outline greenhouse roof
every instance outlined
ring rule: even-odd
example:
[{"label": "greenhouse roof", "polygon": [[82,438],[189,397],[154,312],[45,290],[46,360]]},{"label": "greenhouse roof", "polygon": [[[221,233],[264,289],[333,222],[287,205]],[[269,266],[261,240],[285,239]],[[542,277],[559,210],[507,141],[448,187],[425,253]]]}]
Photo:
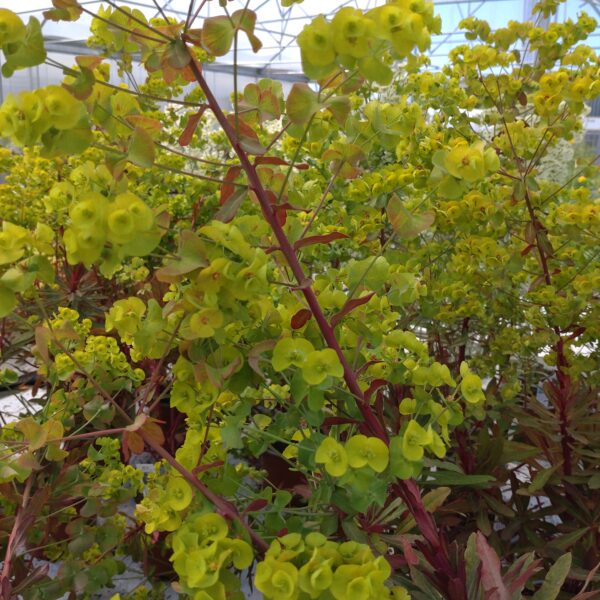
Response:
[{"label": "greenhouse roof", "polygon": [[[330,14],[343,6],[367,9],[383,4],[386,0],[305,0],[288,8],[282,8],[279,0],[250,0],[248,5],[257,15],[257,34],[264,46],[255,54],[244,37],[240,42],[237,61],[249,74],[288,77],[298,76],[301,72],[300,55],[295,41],[297,35],[308,22],[318,14]],[[473,15],[486,20],[495,28],[504,26],[510,20],[528,20],[536,0],[435,0],[435,12],[442,17],[442,34],[433,37],[429,53],[434,67],[442,67],[450,50],[464,40],[458,24],[463,18]],[[82,54],[85,50],[91,15],[102,5],[114,5],[116,0],[80,0],[86,11],[78,21],[71,23],[48,21],[44,23],[44,32],[51,49],[66,54]],[[117,0],[118,5],[139,9],[148,17],[159,16],[158,4],[166,14],[181,20],[187,17],[190,0]],[[0,0],[0,5],[16,10],[23,16],[34,15],[43,21],[42,12],[51,7],[51,0]],[[597,0],[569,0],[559,8],[558,20],[576,16],[582,9],[596,17],[600,17],[600,5]],[[198,18],[222,13],[222,9],[214,2],[203,3],[199,0],[194,0],[195,7],[204,4]],[[216,67],[222,66],[225,70],[235,62],[231,54],[220,59]],[[247,5],[246,0],[230,0],[229,7],[230,12]],[[590,45],[600,49],[600,32],[595,32],[589,41]]]}]

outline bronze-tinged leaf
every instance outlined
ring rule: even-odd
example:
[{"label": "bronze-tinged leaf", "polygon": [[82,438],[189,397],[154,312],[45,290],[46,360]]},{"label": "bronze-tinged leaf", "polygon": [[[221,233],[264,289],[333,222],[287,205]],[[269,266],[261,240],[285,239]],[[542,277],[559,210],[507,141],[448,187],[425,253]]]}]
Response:
[{"label": "bronze-tinged leaf", "polygon": [[191,56],[184,42],[180,38],[168,43],[164,53],[164,58],[170,67],[177,70],[185,68],[191,61]]},{"label": "bronze-tinged leaf", "polygon": [[233,130],[236,131],[238,138],[238,142],[243,149],[249,154],[260,155],[264,154],[266,148],[261,144],[257,134],[252,128],[252,127],[240,118],[236,120],[234,114],[229,114],[226,118]]},{"label": "bronze-tinged leaf", "polygon": [[224,205],[228,198],[233,194],[237,187],[233,183],[238,177],[242,171],[241,167],[235,166],[231,166],[228,170],[224,178],[224,182],[221,186],[220,199],[220,204]]},{"label": "bronze-tinged leaf", "polygon": [[269,164],[269,165],[292,166],[297,169],[302,170],[307,170],[309,167],[309,165],[305,163],[295,163],[293,164],[279,157],[271,156],[259,156],[255,158],[254,162],[255,166]]},{"label": "bronze-tinged leaf", "polygon": [[201,239],[192,231],[185,230],[180,233],[178,251],[175,259],[170,261],[163,267],[156,271],[156,280],[171,283],[177,282],[181,276],[185,275],[208,265],[208,261],[206,255],[206,249]]},{"label": "bronze-tinged leaf", "polygon": [[144,442],[142,438],[138,433],[125,431],[122,437],[122,442],[124,453],[142,454],[144,448]]},{"label": "bronze-tinged leaf", "polygon": [[320,104],[318,98],[318,94],[311,89],[306,83],[294,83],[286,101],[286,108],[287,114],[291,122],[298,125],[306,124],[310,120],[311,116],[317,112],[320,108]]},{"label": "bronze-tinged leaf", "polygon": [[129,432],[134,432],[140,429],[148,419],[148,415],[141,413],[136,416],[133,423],[125,427],[125,430]]},{"label": "bronze-tinged leaf", "polygon": [[165,439],[164,434],[161,427],[154,419],[149,419],[142,425],[141,430],[145,436],[156,444],[160,446],[164,445]]},{"label": "bronze-tinged leaf", "polygon": [[180,146],[184,147],[190,144],[192,140],[193,136],[204,113],[208,107],[207,105],[202,106],[198,112],[189,115],[184,129],[179,138],[178,142]]},{"label": "bronze-tinged leaf", "polygon": [[435,214],[432,210],[416,214],[409,212],[404,206],[403,202],[394,194],[389,201],[386,210],[389,220],[394,230],[399,237],[404,238],[411,238],[415,237],[430,227],[435,220]]},{"label": "bronze-tinged leaf", "polygon": [[204,21],[200,41],[203,48],[211,54],[215,56],[223,56],[229,52],[234,38],[235,30],[230,18],[226,16],[216,16],[214,17],[207,17]]},{"label": "bronze-tinged leaf", "polygon": [[243,512],[246,513],[253,512],[257,512],[267,507],[269,503],[266,499],[262,498],[258,498],[247,505],[247,506]]},{"label": "bronze-tinged leaf", "polygon": [[35,339],[36,349],[46,364],[50,361],[49,351],[49,347],[51,339],[51,334],[49,330],[45,327],[40,325],[35,328]]},{"label": "bronze-tinged leaf", "polygon": [[140,127],[136,127],[129,141],[128,156],[129,161],[138,166],[145,168],[149,168],[154,164],[155,156],[155,147],[151,136],[146,129]]},{"label": "bronze-tinged leaf", "polygon": [[247,357],[248,365],[259,375],[264,378],[265,376],[262,370],[259,365],[260,356],[265,352],[270,351],[275,347],[277,340],[263,340],[252,347]]},{"label": "bronze-tinged leaf", "polygon": [[348,300],[340,310],[335,314],[333,316],[330,321],[332,327],[335,327],[341,320],[344,317],[357,307],[365,304],[375,295],[375,291],[368,294],[359,298],[353,299]]},{"label": "bronze-tinged leaf", "polygon": [[60,21],[75,21],[79,18],[83,11],[83,10],[77,0],[52,0],[53,7],[55,8],[44,11],[43,15],[45,20]]},{"label": "bronze-tinged leaf", "polygon": [[291,319],[291,325],[292,329],[296,330],[301,328],[312,318],[312,313],[309,309],[303,308],[294,314]]},{"label": "bronze-tinged leaf", "polygon": [[349,237],[348,235],[341,232],[334,231],[326,234],[311,236],[307,237],[297,240],[294,244],[294,249],[297,250],[303,247],[315,244],[328,244],[336,240],[340,239],[344,239]]},{"label": "bronze-tinged leaf", "polygon": [[248,192],[247,188],[237,188],[226,200],[218,211],[214,215],[212,219],[226,223],[230,222],[234,218],[242,203],[246,197]]},{"label": "bronze-tinged leaf", "polygon": [[485,537],[481,532],[477,532],[476,545],[481,563],[480,572],[481,582],[485,592],[487,600],[511,600],[511,595],[503,580],[501,572],[501,565],[499,557],[493,549],[488,543]]}]

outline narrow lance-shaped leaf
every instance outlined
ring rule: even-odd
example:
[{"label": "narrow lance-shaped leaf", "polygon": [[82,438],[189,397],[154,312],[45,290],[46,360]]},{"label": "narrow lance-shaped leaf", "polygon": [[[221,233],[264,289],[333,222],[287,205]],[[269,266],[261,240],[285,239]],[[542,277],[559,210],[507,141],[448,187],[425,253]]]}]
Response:
[{"label": "narrow lance-shaped leaf", "polygon": [[353,310],[359,306],[366,304],[375,294],[375,291],[362,297],[348,300],[344,305],[331,319],[331,325],[334,327],[340,322],[342,318],[348,314]]},{"label": "narrow lance-shaped leaf", "polygon": [[571,567],[572,559],[571,553],[566,553],[559,558],[549,570],[543,583],[541,588],[533,595],[532,600],[555,600],[558,596],[561,590],[562,586],[568,575]]},{"label": "narrow lance-shaped leaf", "polygon": [[511,600],[511,595],[502,578],[500,560],[497,554],[489,544],[482,533],[478,531],[476,541],[476,545],[481,563],[480,572],[481,582],[486,593],[487,600]]},{"label": "narrow lance-shaped leaf", "polygon": [[226,223],[230,222],[235,216],[244,199],[247,195],[247,188],[237,188],[227,199],[221,207],[215,214],[213,218],[218,221]]},{"label": "narrow lance-shaped leaf", "polygon": [[203,105],[198,112],[192,114],[188,117],[186,125],[178,140],[179,145],[183,147],[189,145],[205,111],[209,107]]},{"label": "narrow lance-shaped leaf", "polygon": [[328,244],[335,240],[344,239],[349,237],[348,235],[341,232],[334,231],[327,234],[317,235],[313,236],[309,236],[298,240],[294,243],[294,249],[298,250],[300,248],[315,244]]}]

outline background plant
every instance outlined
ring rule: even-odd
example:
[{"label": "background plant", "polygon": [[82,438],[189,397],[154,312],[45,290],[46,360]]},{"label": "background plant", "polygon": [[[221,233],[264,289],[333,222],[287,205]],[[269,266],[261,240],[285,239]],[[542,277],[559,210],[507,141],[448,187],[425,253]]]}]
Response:
[{"label": "background plant", "polygon": [[[200,8],[178,23],[111,3],[93,18],[90,42],[98,56],[77,58],[75,65],[58,65],[46,57],[35,17],[27,25],[7,9],[0,10],[0,43],[5,59],[4,74],[47,60],[65,72],[65,83],[8,97],[0,109],[0,131],[22,154],[4,151],[0,160],[9,176],[0,189],[3,224],[0,236],[0,343],[3,359],[34,373],[43,397],[36,412],[2,428],[3,598],[57,598],[67,591],[84,598],[109,584],[129,555],[141,560],[157,594],[166,578],[178,592],[195,599],[242,597],[237,572],[249,568],[265,598],[591,598],[597,596],[597,492],[598,182],[595,158],[576,151],[558,182],[547,165],[578,137],[586,102],[600,93],[598,56],[584,42],[597,25],[587,14],[561,24],[516,23],[491,33],[488,23],[471,18],[462,23],[472,44],[457,47],[442,72],[431,72],[422,53],[441,26],[430,2],[395,2],[365,12],[342,7],[331,21],[319,16],[298,37],[304,72],[315,84],[295,83],[286,98],[279,83],[266,79],[235,90],[227,111],[219,106],[202,73],[202,63],[227,54],[241,35],[259,49],[252,6],[202,19]],[[124,74],[139,59],[149,75],[138,90],[109,83],[108,55]],[[73,21],[88,9],[73,0],[55,0],[46,19]],[[157,463],[145,479],[131,458],[147,449]],[[59,576],[51,580],[37,559],[61,562]],[[556,11],[557,2],[540,2],[535,11],[540,17]],[[1,373],[6,386],[20,375],[7,366]]]}]

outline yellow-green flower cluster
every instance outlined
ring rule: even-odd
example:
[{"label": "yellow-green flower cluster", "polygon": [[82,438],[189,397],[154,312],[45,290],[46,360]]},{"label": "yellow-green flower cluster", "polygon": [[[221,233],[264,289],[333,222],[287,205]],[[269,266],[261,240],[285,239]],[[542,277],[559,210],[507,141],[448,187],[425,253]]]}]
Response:
[{"label": "yellow-green flower cluster", "polygon": [[81,119],[86,119],[84,105],[70,94],[65,88],[52,85],[32,91],[22,92],[16,96],[9,94],[0,108],[0,135],[7,137],[17,146],[28,146],[38,143],[46,132],[52,129],[62,131],[73,129]]},{"label": "yellow-green flower cluster", "polygon": [[205,513],[189,514],[171,538],[173,553],[171,559],[174,568],[179,577],[179,590],[198,600],[214,600],[229,597],[229,594],[235,592],[235,585],[227,568],[232,566],[240,570],[248,568],[254,559],[252,547],[242,539],[229,537],[229,527],[227,521],[217,513]]},{"label": "yellow-green flower cluster", "polygon": [[327,473],[335,477],[341,477],[347,472],[348,468],[357,469],[368,467],[378,473],[384,472],[389,462],[389,450],[383,441],[375,437],[368,437],[361,434],[350,437],[343,445],[332,437],[326,437],[321,443],[315,454],[315,463],[323,464]]},{"label": "yellow-green flower cluster", "polygon": [[156,225],[153,211],[137,196],[130,192],[124,192],[111,199],[98,192],[88,192],[79,196],[69,210],[70,223],[63,236],[69,262],[73,264],[82,263],[88,267],[102,259],[102,269],[105,274],[111,274],[126,256],[142,256],[151,252],[160,240],[162,233]]},{"label": "yellow-green flower cluster", "polygon": [[189,507],[194,498],[193,490],[190,484],[176,472],[161,473],[161,463],[156,463],[155,472],[150,474],[148,478],[147,491],[143,499],[136,507],[136,517],[145,524],[145,531],[150,534],[156,531],[174,531],[181,526],[182,520],[181,513]]},{"label": "yellow-green flower cluster", "polygon": [[54,367],[56,374],[60,380],[68,379],[72,374],[82,368],[88,373],[103,372],[108,372],[115,378],[124,378],[131,381],[137,386],[146,376],[142,369],[132,367],[124,353],[120,350],[116,340],[112,337],[102,336],[90,336],[86,339],[84,348],[74,350],[72,354],[59,352],[55,357],[55,363]]},{"label": "yellow-green flower cluster", "polygon": [[384,556],[375,557],[369,546],[352,541],[339,543],[328,540],[323,534],[313,532],[304,537],[297,533],[288,534],[274,541],[266,553],[264,560],[258,563],[255,578],[255,585],[267,600],[312,600],[328,598],[334,600],[373,600],[384,599],[409,600],[410,596],[403,587],[386,585],[391,574],[391,568]]},{"label": "yellow-green flower cluster", "polygon": [[360,10],[348,7],[339,9],[330,23],[321,15],[308,24],[297,38],[301,51],[303,69],[307,76],[314,79],[325,79],[341,68],[350,69],[356,68],[363,77],[381,84],[388,84],[392,78],[392,71],[385,57],[400,59],[407,57],[415,48],[425,52],[430,43],[430,34],[440,32],[441,20],[433,15],[433,3],[424,0],[408,3],[401,0],[395,0],[364,13]]},{"label": "yellow-green flower cluster", "polygon": [[319,385],[329,377],[339,378],[343,376],[343,368],[335,351],[331,349],[315,350],[311,342],[302,338],[285,337],[278,341],[273,351],[272,365],[275,371],[280,372],[292,366],[300,368],[304,379],[310,385]]}]

